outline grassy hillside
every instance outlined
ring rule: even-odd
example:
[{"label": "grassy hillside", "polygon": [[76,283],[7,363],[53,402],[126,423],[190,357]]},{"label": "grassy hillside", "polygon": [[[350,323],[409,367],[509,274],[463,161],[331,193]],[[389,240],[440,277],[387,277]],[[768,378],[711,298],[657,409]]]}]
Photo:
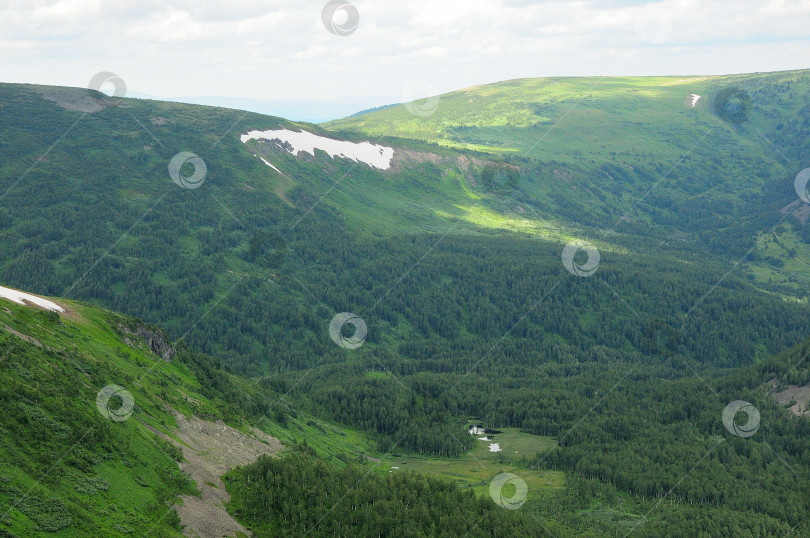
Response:
[{"label": "grassy hillside", "polygon": [[[368,447],[361,435],[303,414],[278,424],[268,404],[279,398],[268,390],[258,391],[254,384],[224,372],[215,361],[182,347],[175,351],[159,329],[145,325],[135,319],[73,301],[59,300],[68,312],[60,314],[0,300],[0,530],[11,536],[28,536],[46,533],[68,536],[109,536],[118,535],[181,536],[180,518],[171,506],[183,503],[179,495],[201,496],[196,483],[177,466],[186,461],[181,448],[190,446],[179,429],[175,413],[207,420],[225,420],[243,432],[250,432],[249,421],[277,434],[285,443],[306,438],[317,454],[326,459],[355,457]],[[224,452],[215,457],[228,461]],[[209,444],[208,452],[220,450]],[[168,353],[160,357],[153,349]]]},{"label": "grassy hillside", "polygon": [[[467,88],[420,103],[395,106],[330,122],[324,126],[338,132],[362,133],[372,137],[406,137],[447,147],[485,152],[521,167],[519,189],[510,192],[516,203],[500,206],[501,213],[523,212],[523,217],[534,221],[575,222],[582,226],[597,226],[632,234],[652,234],[667,240],[684,238],[707,247],[711,251],[729,253],[736,261],[757,244],[753,240],[757,232],[767,232],[784,216],[777,211],[798,199],[792,187],[795,175],[810,163],[807,149],[810,132],[810,71],[702,77],[610,77],[522,79]],[[808,282],[806,271],[792,271],[755,260],[758,278],[770,269],[770,283]],[[528,217],[524,204],[540,213]],[[693,106],[693,95],[701,96]]]},{"label": "grassy hillside", "polygon": [[[415,115],[406,105],[393,106],[325,123],[326,128],[337,131],[355,131],[376,137],[395,137],[415,139],[447,146],[494,153],[518,155],[572,165],[585,162],[623,161],[632,164],[647,161],[676,160],[708,132],[715,134],[705,145],[720,148],[721,138],[757,155],[767,154],[771,151],[756,140],[756,129],[771,131],[806,105],[809,71],[720,76],[543,78],[514,80],[472,87],[434,97],[433,107]],[[751,99],[750,107],[745,114],[730,118],[719,115],[716,106],[723,90],[731,87],[746,91]],[[700,97],[693,106],[691,95]]]},{"label": "grassy hillside", "polygon": [[[125,344],[126,333],[118,328],[134,324],[134,320],[64,300],[71,312],[66,317],[0,300],[0,343],[2,358],[0,365],[2,411],[0,415],[0,514],[0,525],[14,535],[28,536],[44,532],[62,531],[61,535],[117,535],[130,533],[170,536],[179,535],[179,518],[168,508],[180,494],[195,494],[196,486],[178,469],[179,450],[151,433],[150,428],[170,434],[175,422],[166,405],[187,413],[193,410],[213,417],[222,415],[200,392],[200,385],[185,365],[166,362],[152,353],[142,340],[130,335],[132,346]],[[134,400],[133,415],[121,421],[105,418],[96,406],[97,395],[108,385],[124,386]],[[114,397],[110,408],[119,409],[124,403],[123,398]]]},{"label": "grassy hillside", "polygon": [[[562,188],[571,177],[553,163],[534,161],[513,165],[476,154],[400,140],[395,147],[408,158],[388,172],[320,154],[294,156],[274,143],[240,143],[239,134],[253,129],[300,128],[281,119],[207,107],[102,97],[77,90],[3,84],[1,181],[2,185],[0,275],[5,283],[33,291],[89,300],[159,325],[197,349],[220,357],[240,371],[265,376],[276,391],[305,394],[319,412],[381,436],[383,445],[393,442],[409,420],[425,425],[426,437],[405,440],[405,448],[452,456],[468,447],[448,440],[445,430],[457,432],[461,413],[540,433],[556,433],[576,415],[556,410],[550,427],[539,419],[536,401],[520,413],[488,410],[485,397],[473,400],[461,391],[448,402],[413,372],[426,371],[443,378],[464,374],[498,342],[516,346],[503,352],[521,369],[505,372],[509,380],[549,367],[547,357],[566,355],[586,362],[599,345],[621,354],[621,362],[670,350],[708,369],[747,365],[802,340],[808,328],[805,302],[785,302],[780,294],[804,295],[804,289],[771,288],[744,265],[729,274],[728,250],[745,248],[779,211],[775,208],[745,216],[745,206],[730,203],[704,215],[703,225],[689,213],[672,220],[684,207],[644,208],[670,226],[628,222],[615,231],[598,226],[600,206],[579,204],[582,189]],[[601,253],[602,269],[586,281],[571,280],[560,259],[562,244],[576,237],[588,239]],[[329,321],[339,312],[355,312],[370,328],[366,344],[349,358],[328,336]],[[166,166],[177,152],[192,150],[205,158],[208,174],[199,189],[183,189],[172,182]],[[386,403],[371,412],[343,403],[337,395],[342,390],[372,395]],[[656,181],[651,172],[622,175],[635,190]],[[717,315],[717,311],[751,311],[755,306],[769,317]],[[487,357],[481,375],[496,375],[501,364]],[[95,112],[72,111],[82,99],[95,99]],[[379,368],[397,375],[389,380],[365,377]],[[551,187],[555,195],[534,198],[530,190]],[[746,227],[724,234],[723,218]],[[604,199],[602,219],[621,208]],[[519,409],[529,397],[521,393],[508,407]],[[254,151],[274,163],[284,177],[253,155]],[[553,181],[533,173],[536,167],[560,178]],[[282,199],[277,192],[281,180],[290,181]],[[656,335],[656,327],[665,327],[671,336]],[[339,370],[338,387],[329,378]]]},{"label": "grassy hillside", "polygon": [[[66,313],[50,312],[0,299],[0,403],[0,477],[0,528],[7,536],[26,536],[45,533],[57,535],[119,535],[180,536],[183,523],[171,506],[190,503],[179,496],[200,497],[201,485],[179,470],[178,463],[194,466],[183,455],[189,443],[188,432],[180,432],[175,411],[194,421],[224,419],[246,433],[253,423],[307,454],[306,462],[338,474],[348,463],[386,470],[389,466],[374,463],[387,456],[376,451],[362,434],[294,410],[288,415],[273,407],[280,395],[220,369],[211,359],[181,347],[175,350],[159,329],[145,325],[135,319],[72,301],[59,300]],[[468,498],[454,509],[457,516],[483,510],[502,525],[528,525],[516,515],[498,511],[484,492],[478,490],[479,503]],[[210,438],[203,452],[225,462],[230,452]],[[420,469],[421,473],[446,479],[433,487],[448,493],[455,491],[442,472]],[[492,469],[479,469],[479,480],[489,481],[498,471],[493,464]],[[508,433],[530,452],[530,435]],[[327,520],[328,525],[337,524],[339,511]],[[231,507],[239,513],[244,501],[238,500]],[[99,403],[100,393],[114,396]],[[393,496],[408,496],[407,487]],[[248,490],[236,490],[241,500]],[[559,489],[562,473],[555,473]]]},{"label": "grassy hillside", "polygon": [[[803,508],[806,467],[803,457],[808,422],[792,415],[769,393],[807,383],[807,343],[762,363],[712,382],[720,394],[707,394],[704,380],[693,377],[663,385],[638,382],[630,399],[607,400],[608,408],[561,444],[508,427],[493,436],[503,452],[493,453],[479,440],[473,450],[455,459],[378,452],[361,434],[302,413],[299,401],[287,415],[274,412],[271,404],[279,394],[219,370],[210,359],[182,348],[167,362],[153,351],[165,352],[160,331],[134,319],[71,301],[58,301],[69,310],[64,316],[0,300],[0,379],[0,425],[2,529],[11,534],[179,536],[181,523],[170,506],[179,502],[179,495],[198,495],[197,486],[177,468],[183,457],[177,447],[160,439],[156,431],[178,440],[173,408],[190,417],[222,418],[245,431],[252,422],[290,444],[304,444],[281,463],[264,462],[231,474],[227,483],[236,496],[229,506],[235,515],[260,535],[298,526],[327,528],[405,525],[409,519],[379,521],[364,509],[362,518],[350,518],[345,495],[352,495],[353,503],[378,503],[382,487],[391,506],[426,486],[421,474],[443,481],[426,483],[449,507],[444,511],[500,528],[506,535],[551,532],[556,535],[622,535],[628,531],[651,536],[671,527],[749,530],[756,527],[775,534],[786,530]],[[308,496],[311,507],[301,520],[287,520],[289,491],[257,513],[255,497],[265,498],[276,485],[246,479],[269,464],[275,479],[305,491],[313,485],[307,474],[329,475],[332,500]],[[718,448],[718,405],[744,393],[762,412],[762,432],[751,440],[724,436],[729,445]],[[651,447],[672,444],[664,471],[675,481],[680,473],[671,466],[690,465],[708,449],[709,462],[695,470],[663,506],[642,488],[658,483],[654,473],[631,471],[632,466],[659,457]],[[519,511],[496,511],[489,499],[489,482],[500,472],[514,473],[529,486],[524,508]],[[132,415],[118,414],[121,403],[115,397],[109,406],[115,421],[100,412],[97,402],[99,387],[120,383],[133,397]],[[679,421],[683,393],[693,394],[688,412],[699,429],[716,433],[697,442]],[[638,399],[647,417],[617,425],[614,420]],[[749,480],[763,487],[756,518],[749,510]],[[422,513],[439,528],[452,522]],[[678,451],[695,454],[683,461],[671,457]],[[621,452],[625,462],[603,466]],[[462,493],[471,486],[479,502]],[[712,496],[724,495],[719,508]],[[626,444],[637,435],[645,442]],[[574,462],[585,456],[588,466]]]},{"label": "grassy hillside", "polygon": [[[163,327],[183,352],[170,363],[160,362],[153,372],[173,371],[191,401],[168,385],[145,385],[149,426],[173,425],[161,402],[242,427],[257,426],[289,445],[306,444],[337,468],[358,464],[373,477],[410,465],[438,477],[456,476],[464,487],[483,494],[495,468],[521,474],[542,495],[528,497],[525,510],[567,532],[620,534],[657,513],[650,535],[674,522],[713,520],[725,534],[778,533],[798,524],[807,496],[763,453],[767,446],[730,441],[701,482],[678,482],[725,431],[720,416],[729,399],[747,397],[749,384],[723,385],[734,372],[753,368],[808,338],[807,274],[799,266],[809,240],[801,216],[779,211],[796,200],[792,178],[807,148],[805,72],[691,81],[610,79],[598,95],[574,78],[559,82],[563,104],[584,101],[569,113],[548,94],[551,149],[535,156],[517,139],[547,124],[507,112],[511,96],[528,103],[545,87],[538,80],[506,84],[493,113],[476,113],[470,97],[456,99],[456,115],[487,130],[495,117],[508,116],[516,132],[471,149],[439,139],[384,138],[396,151],[390,171],[321,153],[294,155],[277,143],[239,140],[249,129],[302,128],[285,120],[223,109],[105,97],[81,90],[0,84],[0,282],[30,291],[95,303]],[[548,459],[485,452],[465,428],[471,416],[504,433],[504,445],[536,446]],[[193,189],[183,188],[169,177],[169,162],[180,151],[192,151],[205,161],[208,175]],[[731,84],[745,86],[752,103],[742,122],[707,104]],[[791,444],[789,435],[804,426],[786,426],[766,440],[803,477],[803,441]],[[153,363],[122,358],[117,368],[134,376],[117,384],[132,387]],[[309,124],[308,131],[359,141],[374,135],[341,127],[340,135]],[[618,140],[615,155],[596,140],[602,129]],[[111,345],[117,330],[102,323],[97,341]],[[594,247],[574,254],[563,247],[576,238]],[[176,485],[151,500],[164,504],[184,489]],[[361,338],[351,331],[341,312],[368,330]],[[15,327],[18,332],[48,339],[36,325]],[[694,109],[684,101],[692,90],[706,94]],[[763,494],[750,503],[743,494],[757,487]],[[551,138],[565,123],[568,137]],[[367,115],[398,113],[395,107]],[[664,497],[667,511],[654,507]]]}]

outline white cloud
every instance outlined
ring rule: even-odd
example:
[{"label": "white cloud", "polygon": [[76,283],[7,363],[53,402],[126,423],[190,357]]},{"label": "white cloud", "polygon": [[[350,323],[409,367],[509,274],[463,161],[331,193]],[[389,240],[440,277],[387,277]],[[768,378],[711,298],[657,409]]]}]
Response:
[{"label": "white cloud", "polygon": [[130,89],[159,96],[196,95],[229,95],[271,100],[288,99],[328,100],[351,96],[367,97],[370,106],[398,100],[403,88],[413,80],[425,80],[442,91],[509,78],[556,75],[695,74],[760,71],[808,67],[810,0],[744,0],[734,3],[717,0],[668,0],[653,2],[609,0],[593,1],[464,0],[354,1],[361,16],[357,30],[349,36],[335,36],[321,25],[322,0],[287,1],[233,0],[144,0],[129,2],[103,2],[99,0],[14,0],[0,5],[0,74],[3,81],[85,86],[94,73],[109,69],[125,79]]}]

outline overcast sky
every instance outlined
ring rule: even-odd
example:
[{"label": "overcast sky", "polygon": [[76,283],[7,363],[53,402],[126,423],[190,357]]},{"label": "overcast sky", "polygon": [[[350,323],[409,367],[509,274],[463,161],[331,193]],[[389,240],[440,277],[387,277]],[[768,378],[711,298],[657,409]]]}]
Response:
[{"label": "overcast sky", "polygon": [[102,70],[117,73],[131,91],[162,97],[215,95],[269,100],[341,101],[373,106],[394,102],[432,88],[440,92],[511,78],[568,75],[716,74],[810,68],[810,0],[670,0],[654,2],[623,0],[566,1],[492,0],[355,0],[324,18],[325,0],[116,1],[112,0],[0,0],[0,80],[86,87],[94,74]]}]

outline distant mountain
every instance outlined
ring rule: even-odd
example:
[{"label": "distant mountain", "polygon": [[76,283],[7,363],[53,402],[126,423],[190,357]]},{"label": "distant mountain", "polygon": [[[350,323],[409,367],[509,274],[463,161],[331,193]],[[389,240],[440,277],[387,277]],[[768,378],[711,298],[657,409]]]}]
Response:
[{"label": "distant mountain", "polygon": [[161,98],[139,92],[129,91],[128,96],[134,98],[185,103],[236,109],[282,117],[297,121],[319,123],[354,114],[359,110],[368,108],[368,103],[382,100],[379,98],[361,99],[337,99],[332,101],[296,100],[269,100],[221,96],[189,96]]},{"label": "distant mountain", "polygon": [[[86,89],[0,84],[0,284],[68,300],[88,301],[142,319],[252,381],[245,385],[280,396],[270,404],[249,390],[244,405],[271,419],[271,435],[318,440],[332,449],[333,465],[366,458],[346,444],[369,442],[376,454],[415,457],[429,474],[444,465],[474,468],[467,458],[479,441],[467,432],[468,423],[548,438],[555,450],[535,458],[499,453],[500,461],[524,472],[565,473],[565,485],[546,483],[528,495],[527,510],[545,522],[562,521],[559,534],[623,535],[639,526],[639,535],[659,535],[675,522],[697,535],[706,523],[725,535],[784,534],[807,520],[805,441],[804,422],[771,398],[749,396],[773,379],[754,369],[810,335],[808,207],[793,182],[810,158],[810,72],[802,71],[728,77],[535,79],[478,87],[320,125],[218,107],[107,97]],[[775,428],[748,442],[723,424],[724,406],[750,397]],[[804,399],[803,376],[781,382],[779,394],[791,389]],[[484,495],[492,475],[467,475]],[[350,433],[329,430],[313,417],[352,429]],[[679,481],[705,455],[710,464]],[[263,526],[260,513],[248,518]]]},{"label": "distant mountain", "polygon": [[359,111],[351,115],[352,116],[359,116],[372,112],[386,109],[387,108],[393,107],[398,105],[399,103],[395,104],[389,104],[371,108]]},{"label": "distant mountain", "polygon": [[[546,216],[624,233],[655,234],[670,239],[684,237],[715,252],[726,252],[738,259],[747,253],[758,268],[753,272],[759,281],[778,282],[797,290],[809,283],[805,263],[809,261],[807,218],[793,184],[798,173],[810,164],[810,70],[719,76],[550,78],[514,80],[478,86],[325,123],[325,128],[377,138],[398,137],[417,140],[447,148],[485,153],[520,167],[520,193],[514,199],[529,203]],[[772,242],[767,233],[788,212],[795,212],[798,219],[786,219]]]},{"label": "distant mountain", "polygon": [[[391,136],[429,141],[448,147],[467,148],[497,154],[517,155],[572,164],[584,161],[619,161],[629,163],[678,157],[700,139],[691,137],[713,131],[710,147],[721,149],[728,137],[739,143],[747,142],[746,149],[761,142],[755,130],[771,133],[805,106],[810,70],[716,76],[631,77],[568,77],[519,79],[476,86],[399,105],[386,106],[325,123],[328,129],[357,131],[374,137]],[[749,100],[738,110],[733,108],[741,104],[740,96]],[[730,106],[719,115],[717,105]],[[780,147],[782,151],[795,150],[796,146]]]}]

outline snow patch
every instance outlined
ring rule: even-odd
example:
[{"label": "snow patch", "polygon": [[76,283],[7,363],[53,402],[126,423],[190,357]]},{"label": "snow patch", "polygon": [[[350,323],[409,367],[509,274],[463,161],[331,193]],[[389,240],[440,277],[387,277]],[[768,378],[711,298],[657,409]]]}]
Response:
[{"label": "snow patch", "polygon": [[[386,170],[390,168],[394,153],[393,148],[378,145],[367,142],[358,143],[327,138],[302,130],[298,132],[285,129],[254,131],[241,135],[240,139],[244,144],[251,140],[278,140],[291,146],[290,153],[297,156],[301,151],[315,155],[315,149],[321,150],[329,154],[332,158],[341,157],[364,163],[377,169]],[[271,165],[265,160],[265,164]]]},{"label": "snow patch", "polygon": [[30,303],[45,309],[58,312],[65,312],[64,308],[49,300],[23,292],[0,286],[0,297],[5,298],[19,304],[24,305]]},{"label": "snow patch", "polygon": [[691,102],[691,106],[694,107],[695,107],[698,101],[701,97],[700,95],[694,94],[690,94]]},{"label": "snow patch", "polygon": [[261,157],[259,157],[266,165],[270,167],[277,172],[283,176],[284,174],[276,167],[273,164]]},{"label": "snow patch", "polygon": [[491,443],[489,446],[489,451],[492,452],[500,452],[501,450],[499,443]]}]

